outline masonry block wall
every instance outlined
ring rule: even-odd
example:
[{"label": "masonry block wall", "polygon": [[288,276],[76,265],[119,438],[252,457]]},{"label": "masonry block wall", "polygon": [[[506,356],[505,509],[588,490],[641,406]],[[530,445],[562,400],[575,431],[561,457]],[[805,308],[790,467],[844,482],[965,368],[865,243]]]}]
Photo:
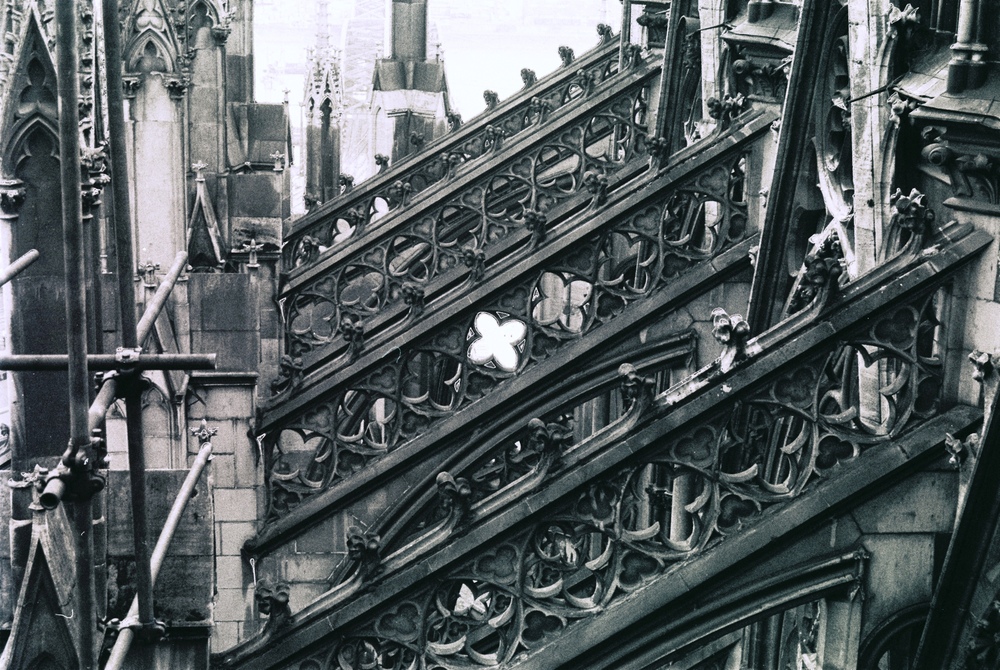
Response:
[{"label": "masonry block wall", "polygon": [[[192,274],[189,282],[191,345],[193,351],[218,354],[217,371],[192,374],[185,415],[189,426],[196,426],[203,420],[218,433],[212,438],[213,456],[209,474],[214,509],[215,583],[213,614],[212,649],[216,651],[230,647],[257,629],[257,614],[254,604],[254,570],[241,556],[242,543],[255,533],[257,520],[263,517],[263,465],[258,445],[251,435],[256,405],[257,371],[261,358],[261,322],[269,323],[274,331],[273,317],[260,314],[260,294],[271,295],[267,290],[258,290],[257,274]],[[191,461],[198,452],[198,441],[188,435],[188,457]]]},{"label": "masonry block wall", "polygon": [[[178,649],[168,645],[134,645],[126,667],[147,669],[174,667],[179,654],[191,669],[207,667],[208,640],[211,624],[214,566],[213,503],[209,478],[203,474],[186,506],[179,525],[173,537],[154,589],[154,612],[157,619],[165,623],[171,637],[186,640]],[[135,594],[135,565],[129,476],[127,471],[110,471],[108,475],[105,502],[108,536],[107,574],[108,578],[108,618],[124,620]],[[183,470],[149,470],[147,476],[148,540],[150,547],[154,546],[187,473]]]}]

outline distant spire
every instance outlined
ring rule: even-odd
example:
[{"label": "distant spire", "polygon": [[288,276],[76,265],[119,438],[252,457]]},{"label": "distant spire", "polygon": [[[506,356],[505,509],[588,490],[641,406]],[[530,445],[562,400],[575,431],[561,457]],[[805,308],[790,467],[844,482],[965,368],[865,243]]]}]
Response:
[{"label": "distant spire", "polygon": [[317,50],[322,51],[329,48],[330,41],[329,26],[329,4],[328,0],[317,0],[316,39],[316,44]]}]

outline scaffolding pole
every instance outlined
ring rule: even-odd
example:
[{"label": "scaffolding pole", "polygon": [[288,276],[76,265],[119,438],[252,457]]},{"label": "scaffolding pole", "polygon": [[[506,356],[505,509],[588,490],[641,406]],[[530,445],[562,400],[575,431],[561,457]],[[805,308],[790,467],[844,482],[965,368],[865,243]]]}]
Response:
[{"label": "scaffolding pole", "polygon": [[[193,493],[198,480],[210,458],[212,450],[212,442],[206,441],[202,445],[196,458],[177,496],[151,555],[151,561],[149,566],[151,581],[154,585],[172,539],[185,508]],[[126,618],[122,625],[104,670],[120,670],[135,638],[136,632],[126,624],[138,616],[139,603],[137,595],[132,602]],[[208,432],[203,421],[201,429],[207,436]]]},{"label": "scaffolding pole", "polygon": [[55,3],[59,143],[66,297],[69,420],[70,426],[69,445],[62,459],[63,465],[72,472],[75,497],[73,507],[76,553],[76,573],[78,588],[78,650],[81,670],[95,668],[97,652],[96,638],[97,634],[93,556],[94,552],[91,477],[93,464],[87,414],[89,394],[87,363],[86,281],[82,211],[80,136],[77,31],[78,3],[74,0],[61,0]]}]

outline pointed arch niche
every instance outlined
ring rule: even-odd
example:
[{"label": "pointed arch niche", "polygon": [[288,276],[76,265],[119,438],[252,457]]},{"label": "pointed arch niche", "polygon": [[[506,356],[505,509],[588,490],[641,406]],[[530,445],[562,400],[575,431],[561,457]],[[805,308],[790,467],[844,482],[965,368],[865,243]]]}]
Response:
[{"label": "pointed arch niche", "polygon": [[189,90],[188,108],[190,116],[190,149],[192,160],[205,162],[208,173],[224,171],[226,100],[223,76],[224,49],[216,38],[216,30],[219,26],[218,14],[212,3],[201,0],[191,4],[188,26],[188,40],[193,58],[191,65],[191,86]]},{"label": "pointed arch niche", "polygon": [[136,262],[152,261],[165,268],[170,266],[175,254],[184,247],[184,178],[182,148],[183,113],[178,101],[171,97],[166,75],[153,69],[167,58],[154,48],[155,42],[150,40],[145,42],[141,55],[135,62],[139,68],[152,68],[138,73],[141,79],[134,96],[127,100],[130,131],[127,137],[133,216]]},{"label": "pointed arch niche", "polygon": [[[40,252],[40,258],[3,289],[0,320],[7,353],[30,354],[65,353],[65,297],[62,237],[62,208],[59,196],[61,180],[57,131],[56,79],[52,59],[33,13],[27,20],[15,71],[3,115],[2,173],[4,178],[16,180],[19,207],[4,211],[4,222],[0,229],[0,257],[7,263],[34,248]],[[65,376],[57,372],[10,373],[0,381],[0,422],[12,425],[11,446],[16,466],[19,459],[58,455],[69,431],[67,410],[64,403],[52,402],[65,397]],[[18,411],[11,415],[13,397],[18,397]],[[19,305],[30,305],[30,309],[19,309]]]}]

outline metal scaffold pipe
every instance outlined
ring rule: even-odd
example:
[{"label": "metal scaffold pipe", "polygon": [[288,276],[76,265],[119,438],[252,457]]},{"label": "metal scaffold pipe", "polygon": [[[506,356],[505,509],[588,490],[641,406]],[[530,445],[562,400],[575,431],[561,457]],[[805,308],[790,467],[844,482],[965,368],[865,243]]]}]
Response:
[{"label": "metal scaffold pipe", "polygon": [[40,253],[35,249],[31,249],[16,260],[0,273],[0,286],[5,285],[33,263],[40,257]]},{"label": "metal scaffold pipe", "polygon": [[[215,370],[217,354],[140,354],[128,363],[129,368],[136,371],[153,370]],[[68,366],[68,356],[53,354],[26,355],[0,356],[0,370],[15,371],[66,370]],[[120,369],[123,364],[118,356],[111,354],[92,354],[87,357],[88,369],[92,371],[108,371]]]},{"label": "metal scaffold pipe", "polygon": [[[186,252],[179,252],[170,270],[162,280],[154,296],[148,305],[143,317],[136,328],[137,342],[143,342],[151,331],[157,315],[164,305],[174,285],[186,266],[187,256]],[[99,392],[89,409],[89,426],[92,430],[98,428],[103,424],[105,415],[116,397],[117,389],[117,383],[115,378],[111,377],[103,383]]]},{"label": "metal scaffold pipe", "polygon": [[55,4],[59,144],[66,299],[68,370],[68,396],[70,429],[69,444],[62,463],[73,472],[77,496],[73,508],[75,529],[79,656],[81,670],[89,670],[95,666],[97,653],[97,628],[93,557],[94,550],[90,471],[93,467],[87,411],[89,388],[87,365],[86,276],[84,234],[82,216],[81,165],[80,137],[77,32],[78,3],[74,0],[61,0]]},{"label": "metal scaffold pipe", "polygon": [[[137,336],[135,321],[135,297],[133,280],[133,252],[128,183],[124,111],[121,66],[123,61],[122,56],[121,33],[117,28],[118,0],[103,0],[103,15],[111,20],[112,29],[105,31],[104,37],[106,70],[108,87],[108,123],[116,266],[122,345],[124,349],[135,349],[141,341]],[[149,570],[148,523],[145,497],[146,485],[146,471],[142,417],[142,384],[134,368],[116,383],[125,382],[125,401],[134,544],[137,571],[136,575],[140,622],[146,626],[154,623],[152,588]]]},{"label": "metal scaffold pipe", "polygon": [[[172,539],[185,508],[193,493],[198,480],[210,458],[212,450],[212,442],[204,442],[177,496],[151,555],[150,566],[151,581],[154,585]],[[123,626],[120,630],[104,670],[120,670],[130,649],[136,634],[133,629]],[[138,598],[134,597],[125,620],[135,619],[138,615]]]}]

